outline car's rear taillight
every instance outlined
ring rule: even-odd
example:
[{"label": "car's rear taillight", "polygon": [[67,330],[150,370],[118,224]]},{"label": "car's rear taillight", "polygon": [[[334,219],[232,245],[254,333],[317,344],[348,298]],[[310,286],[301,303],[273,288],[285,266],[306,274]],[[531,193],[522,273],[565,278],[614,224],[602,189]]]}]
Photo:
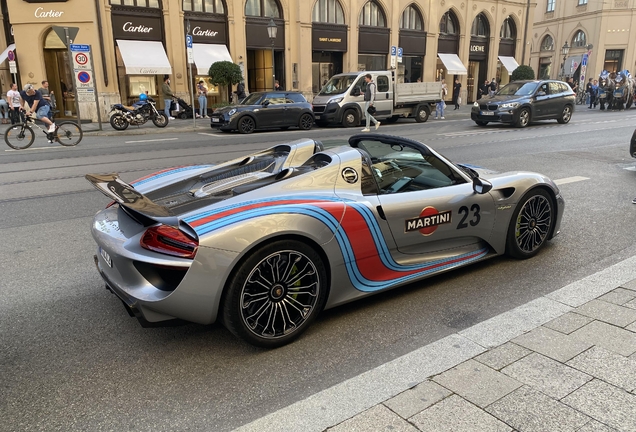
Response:
[{"label": "car's rear taillight", "polygon": [[164,225],[160,225],[151,227],[145,232],[140,241],[140,245],[146,249],[160,253],[179,257],[193,259],[196,254],[198,246],[198,241],[192,238],[181,231],[173,227]]}]

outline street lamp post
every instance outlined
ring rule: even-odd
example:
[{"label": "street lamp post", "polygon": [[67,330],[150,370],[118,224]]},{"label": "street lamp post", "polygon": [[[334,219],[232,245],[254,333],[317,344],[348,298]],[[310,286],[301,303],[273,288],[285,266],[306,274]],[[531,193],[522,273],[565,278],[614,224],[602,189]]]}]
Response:
[{"label": "street lamp post", "polygon": [[565,77],[565,62],[570,49],[570,45],[569,47],[567,40],[561,50],[563,57],[563,61],[561,65],[562,73],[562,79],[566,78]]},{"label": "street lamp post", "polygon": [[274,51],[275,43],[277,35],[277,26],[272,17],[267,27],[268,35],[271,41],[272,64],[272,74],[273,78],[272,85],[274,90],[275,82],[275,70]]}]

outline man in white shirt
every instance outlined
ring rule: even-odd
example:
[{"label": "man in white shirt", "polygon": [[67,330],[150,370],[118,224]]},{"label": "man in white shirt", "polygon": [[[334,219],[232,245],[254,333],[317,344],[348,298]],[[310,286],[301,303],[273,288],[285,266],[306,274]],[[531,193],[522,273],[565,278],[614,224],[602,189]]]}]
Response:
[{"label": "man in white shirt", "polygon": [[17,84],[13,83],[11,86],[11,90],[7,91],[7,100],[9,107],[9,111],[11,120],[11,124],[19,123],[22,121],[21,114],[21,99],[19,91],[17,91]]}]

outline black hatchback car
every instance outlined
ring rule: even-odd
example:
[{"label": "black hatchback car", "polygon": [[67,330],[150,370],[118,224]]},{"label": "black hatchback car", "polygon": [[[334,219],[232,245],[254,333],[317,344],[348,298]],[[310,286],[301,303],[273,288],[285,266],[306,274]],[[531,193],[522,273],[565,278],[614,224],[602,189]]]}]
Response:
[{"label": "black hatchback car", "polygon": [[492,97],[485,97],[476,101],[471,109],[471,118],[478,126],[484,126],[491,122],[497,122],[513,124],[519,127],[526,127],[533,120],[555,119],[560,123],[564,124],[570,121],[575,106],[575,94],[567,83],[555,80],[538,80],[536,81],[513,81],[502,88]]},{"label": "black hatchback car", "polygon": [[211,116],[211,127],[226,131],[237,130],[241,133],[249,134],[258,129],[268,129],[275,128],[286,129],[290,127],[298,127],[304,130],[312,129],[314,122],[314,117],[312,106],[300,92],[272,91],[270,92],[253,92],[237,105],[233,105],[215,110]]}]

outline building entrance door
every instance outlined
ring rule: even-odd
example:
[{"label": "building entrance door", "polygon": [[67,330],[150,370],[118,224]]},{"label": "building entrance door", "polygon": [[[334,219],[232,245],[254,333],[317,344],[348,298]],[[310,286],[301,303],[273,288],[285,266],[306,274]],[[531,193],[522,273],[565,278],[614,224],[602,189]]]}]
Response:
[{"label": "building entrance door", "polygon": [[54,109],[56,118],[69,118],[77,116],[75,105],[74,90],[74,79],[73,72],[69,65],[69,54],[67,48],[54,31],[50,30],[45,39],[44,46],[44,56],[46,75],[43,79],[49,81],[49,88],[52,100],[55,104]]}]

